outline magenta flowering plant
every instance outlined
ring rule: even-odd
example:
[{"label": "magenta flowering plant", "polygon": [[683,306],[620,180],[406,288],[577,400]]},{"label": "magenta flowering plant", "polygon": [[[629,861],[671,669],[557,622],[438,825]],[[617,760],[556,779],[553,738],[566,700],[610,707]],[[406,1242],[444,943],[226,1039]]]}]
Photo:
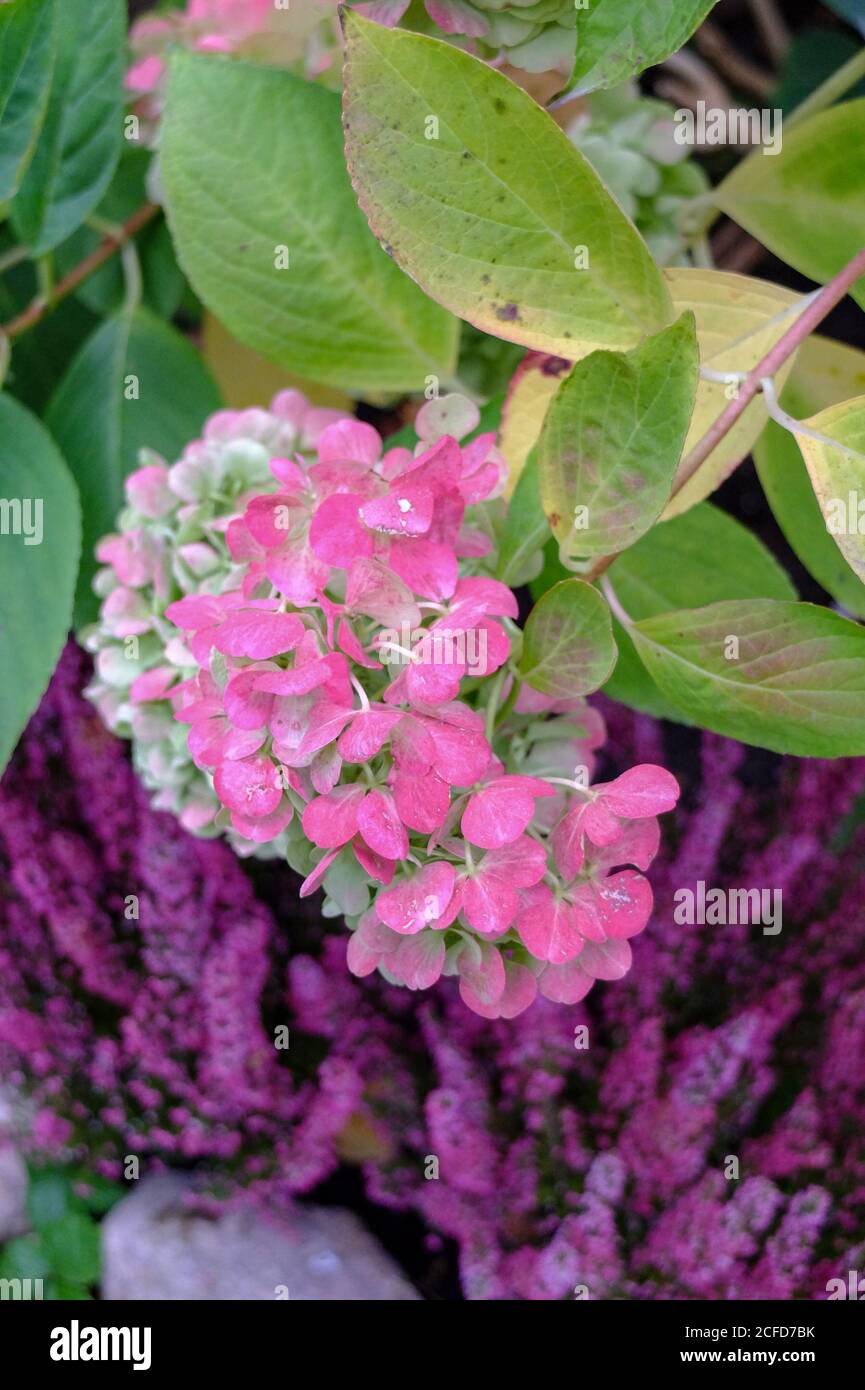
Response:
[{"label": "magenta flowering plant", "polygon": [[[351,964],[418,987],[455,973],[472,1008],[512,1013],[540,992],[573,1001],[597,978],[620,976],[650,909],[644,874],[657,847],[653,820],[676,800],[673,778],[652,763],[595,786],[590,759],[602,733],[584,698],[599,690],[631,706],[779,752],[840,758],[865,752],[865,672],[861,356],[813,336],[847,292],[860,299],[865,262],[843,180],[808,181],[802,170],[836,170],[831,151],[862,148],[863,101],[845,98],[861,72],[858,56],[811,95],[786,132],[726,121],[729,145],[757,144],[714,188],[660,175],[706,132],[705,111],[665,112],[603,94],[681,47],[707,12],[708,2],[567,6],[559,0],[374,0],[334,7],[199,0],[147,14],[128,36],[123,0],[17,0],[1,6],[0,271],[10,307],[0,336],[3,565],[10,564],[0,654],[20,676],[0,715],[0,758],[7,758],[45,686],[72,621],[97,659],[92,692],[111,727],[132,738],[136,767],[161,806],[200,834],[227,834],[239,852],[287,857],[352,927]],[[753,449],[770,507],[832,604],[801,603],[792,579],[757,538],[706,501]],[[716,266],[707,232],[721,211],[821,286],[806,295]],[[615,132],[593,165],[584,101],[594,95]],[[158,113],[158,167],[131,95]],[[44,332],[57,349],[59,384],[43,380]],[[319,67],[340,42],[345,66]]]}]

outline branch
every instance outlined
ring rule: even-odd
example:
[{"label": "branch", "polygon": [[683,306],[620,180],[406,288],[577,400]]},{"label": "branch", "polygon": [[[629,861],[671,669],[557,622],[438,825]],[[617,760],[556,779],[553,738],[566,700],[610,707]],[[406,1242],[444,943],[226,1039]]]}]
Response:
[{"label": "branch", "polygon": [[37,324],[58,303],[72,292],[130,240],[161,211],[159,204],[147,203],[141,207],[113,233],[107,234],[95,249],[57,283],[49,300],[43,295],[37,296],[24,311],[5,325],[0,326],[0,333],[12,341]]}]

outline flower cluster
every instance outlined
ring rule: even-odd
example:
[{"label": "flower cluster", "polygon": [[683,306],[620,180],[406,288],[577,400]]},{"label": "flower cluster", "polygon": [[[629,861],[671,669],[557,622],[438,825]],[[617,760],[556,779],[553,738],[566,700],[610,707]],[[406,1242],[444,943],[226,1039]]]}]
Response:
[{"label": "flower cluster", "polygon": [[[458,975],[465,1004],[488,1017],[517,1014],[540,992],[563,1003],[581,999],[596,979],[619,979],[631,964],[628,939],[646,926],[652,894],[644,875],[659,845],[656,816],[676,804],[676,781],[659,766],[637,767],[610,784],[589,785],[593,751],[603,739],[603,724],[580,697],[556,703],[520,681],[510,657],[520,638],[515,594],[494,577],[494,500],[505,480],[494,434],[476,434],[478,409],[457,395],[428,402],[417,414],[417,447],[385,447],[373,426],[347,417],[326,422],[314,412],[315,454],[275,455],[274,417],[303,430],[300,400],[278,397],[270,413],[219,414],[176,466],[150,462],[128,482],[132,510],[98,552],[110,567],[98,582],[105,595],[100,628],[91,636],[101,684],[91,691],[114,729],[130,728],[137,738],[136,761],[160,787],[157,804],[178,813],[189,830],[228,830],[236,845],[282,853],[303,876],[302,897],[324,885],[328,914],[343,913],[354,930],[348,961],[358,975],[376,970],[412,989],[427,988],[443,974]],[[188,724],[188,757],[168,729]],[[250,487],[250,469],[269,468],[269,483]],[[252,423],[270,444],[240,438]],[[240,459],[227,505],[227,465]],[[170,573],[184,593],[170,603]],[[120,644],[134,638],[134,661]]]},{"label": "flower cluster", "polygon": [[169,701],[159,696],[178,680],[195,672],[195,662],[164,614],[168,604],[185,594],[218,593],[231,584],[235,566],[224,538],[229,522],[246,501],[274,483],[269,467],[271,458],[290,452],[311,453],[324,427],[343,417],[340,412],[314,407],[297,391],[282,391],[267,410],[222,411],[208,419],[201,438],[187,445],[181,458],[170,466],[152,451],[142,450],[141,467],[126,480],[126,506],[119,519],[120,533],[103,538],[96,551],[105,568],[98,572],[94,585],[103,599],[99,624],[81,634],[85,646],[95,654],[95,678],[87,690],[111,731],[132,740],[134,764],[145,785],[154,792],[154,806],[174,812],[186,828],[199,833],[217,833],[213,823],[220,806],[209,782],[191,760],[186,744],[186,731],[175,724]]}]

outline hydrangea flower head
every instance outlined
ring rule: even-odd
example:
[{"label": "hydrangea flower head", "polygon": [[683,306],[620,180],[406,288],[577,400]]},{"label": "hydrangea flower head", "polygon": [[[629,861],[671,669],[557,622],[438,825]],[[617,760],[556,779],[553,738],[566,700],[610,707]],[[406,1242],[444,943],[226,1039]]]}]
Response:
[{"label": "hydrangea flower head", "polygon": [[[653,900],[644,872],[658,848],[657,815],[672,808],[679,789],[662,767],[641,766],[606,784],[590,782],[604,723],[581,697],[556,702],[519,682],[514,656],[521,642],[516,595],[494,576],[496,524],[506,472],[492,433],[478,433],[478,408],[455,395],[426,403],[417,415],[415,447],[389,447],[369,423],[315,411],[294,396],[277,398],[269,411],[218,415],[172,469],[149,461],[130,480],[121,533],[101,542],[103,621],[91,639],[100,675],[91,693],[117,729],[127,724],[138,741],[136,760],[156,784],[169,763],[174,777],[157,795],[193,830],[227,833],[241,853],[281,853],[302,876],[301,897],[324,887],[326,916],[344,915],[350,927],[348,966],[359,976],[375,971],[412,989],[427,988],[442,975],[457,976],[463,1002],[485,1017],[514,1016],[540,994],[566,1003],[582,998],[596,979],[617,979],[630,967],[629,939],[647,925]],[[134,676],[120,644],[132,637],[140,650]]]}]

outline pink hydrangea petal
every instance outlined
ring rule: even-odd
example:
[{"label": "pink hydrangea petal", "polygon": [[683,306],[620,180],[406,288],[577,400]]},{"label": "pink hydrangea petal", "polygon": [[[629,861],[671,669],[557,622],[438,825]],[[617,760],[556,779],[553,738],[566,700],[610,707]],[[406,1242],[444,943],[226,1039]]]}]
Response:
[{"label": "pink hydrangea petal", "polygon": [[493,943],[474,941],[466,945],[459,957],[457,966],[460,979],[460,992],[465,1001],[464,989],[475,999],[487,1006],[495,1005],[504,994],[506,983],[505,963],[499,950]]},{"label": "pink hydrangea petal", "polygon": [[381,452],[382,442],[380,436],[374,427],[365,422],[347,417],[325,427],[319,437],[317,451],[321,462],[349,460],[354,460],[371,466],[377,461]]},{"label": "pink hydrangea petal", "polygon": [[130,474],[125,480],[125,491],[130,504],[140,513],[152,519],[160,518],[174,509],[179,501],[168,485],[169,476],[167,468],[162,465],[155,464],[142,467]]},{"label": "pink hydrangea petal", "polygon": [[404,938],[393,932],[376,918],[374,912],[367,912],[361,918],[355,930],[351,933],[347,951],[347,962],[350,972],[357,977],[364,977],[374,972],[379,964],[393,956]]},{"label": "pink hydrangea petal", "polygon": [[408,854],[408,838],[392,795],[381,788],[375,788],[366,795],[360,808],[357,820],[357,829],[369,846],[385,858],[401,860]]},{"label": "pink hydrangea petal", "polygon": [[273,700],[270,695],[257,690],[256,683],[261,677],[261,669],[257,667],[250,667],[234,673],[227,682],[223,696],[225,712],[229,720],[239,729],[254,730],[266,726],[271,714]]},{"label": "pink hydrangea petal", "polygon": [[436,771],[453,786],[469,786],[481,779],[490,764],[491,750],[484,733],[483,721],[476,713],[461,705],[443,705],[436,709],[434,718],[419,713],[412,721],[422,725],[431,738],[434,747]]},{"label": "pink hydrangea petal", "polygon": [[395,952],[387,957],[385,967],[390,975],[405,987],[414,990],[431,988],[440,978],[445,961],[446,951],[443,933],[424,929],[417,935],[402,937]]},{"label": "pink hydrangea petal", "polygon": [[591,933],[592,939],[625,939],[636,935],[644,929],[650,918],[653,905],[653,894],[649,881],[631,868],[599,880],[593,880],[581,886],[573,896],[582,930],[586,935],[581,910],[586,913],[597,926],[600,934]]},{"label": "pink hydrangea petal", "polygon": [[564,816],[556,827],[551,838],[551,844],[556,866],[564,881],[569,882],[581,871],[585,858],[583,842],[582,804],[571,808]]},{"label": "pink hydrangea petal", "polygon": [[368,846],[358,834],[352,842],[352,849],[358,863],[373,880],[386,886],[392,882],[396,866],[395,861],[386,858],[378,854]]},{"label": "pink hydrangea petal", "polygon": [[225,655],[259,660],[281,655],[293,649],[302,638],[305,630],[302,620],[295,614],[246,610],[229,616],[221,625],[213,636],[213,645]]},{"label": "pink hydrangea petal", "polygon": [[570,903],[555,896],[546,884],[542,884],[529,891],[531,896],[518,915],[516,925],[520,938],[527,949],[536,959],[560,965],[578,956],[584,948],[584,940],[578,928],[575,910]]},{"label": "pink hydrangea petal", "polygon": [[516,889],[496,881],[492,876],[486,877],[482,874],[465,878],[462,885],[462,896],[461,913],[466,922],[477,931],[490,935],[498,936],[507,930],[516,915],[519,904]]},{"label": "pink hydrangea petal", "polygon": [[331,792],[312,801],[304,808],[302,823],[305,834],[316,845],[326,848],[341,846],[353,838],[358,827],[358,814],[365,795],[364,787],[358,783],[337,787]]},{"label": "pink hydrangea petal", "polygon": [[329,744],[314,756],[310,765],[309,772],[313,786],[320,795],[326,795],[334,789],[339,781],[342,767],[342,759],[335,744]]},{"label": "pink hydrangea petal", "polygon": [[436,926],[445,915],[451,902],[456,882],[456,872],[452,864],[435,861],[425,865],[409,879],[405,879],[378,895],[375,905],[380,919],[393,930],[405,934],[413,934],[430,925]]},{"label": "pink hydrangea petal", "polygon": [[349,762],[366,762],[380,752],[390,736],[392,728],[403,718],[402,711],[375,706],[355,714],[350,723],[339,739],[339,750],[343,758]]},{"label": "pink hydrangea petal", "polygon": [[245,838],[257,843],[265,843],[277,837],[287,826],[293,818],[293,809],[290,803],[286,801],[271,814],[264,817],[250,818],[236,811],[232,813],[232,828]]},{"label": "pink hydrangea petal", "polygon": [[268,757],[253,757],[236,761],[225,761],[217,767],[214,776],[214,787],[221,802],[231,810],[239,812],[248,817],[261,817],[270,815],[279,806],[283,793],[279,772]]},{"label": "pink hydrangea petal", "polygon": [[423,598],[444,601],[450,597],[456,585],[458,575],[457,560],[452,550],[441,544],[421,537],[412,539],[397,537],[390,542],[389,559],[394,572],[405,581],[413,593]]},{"label": "pink hydrangea petal", "polygon": [[518,786],[503,785],[505,778],[471,795],[463,813],[461,825],[463,833],[470,843],[483,848],[494,849],[517,840],[531,821],[534,811],[534,799],[531,792]]},{"label": "pink hydrangea petal", "polygon": [[605,873],[612,868],[631,865],[646,872],[658,852],[660,841],[660,827],[657,819],[652,816],[624,823],[623,834],[613,845],[591,850],[591,866],[594,874]]},{"label": "pink hydrangea petal", "polygon": [[375,619],[385,626],[399,627],[404,623],[413,629],[419,625],[421,616],[408,585],[386,565],[381,560],[374,558],[359,558],[349,568],[346,586],[346,606],[349,610]]},{"label": "pink hydrangea petal", "polygon": [[627,940],[610,939],[604,942],[587,941],[580,957],[580,967],[593,978],[607,980],[619,980],[629,971],[632,961],[632,952]]},{"label": "pink hydrangea petal", "polygon": [[312,551],[319,560],[327,564],[343,568],[362,557],[368,557],[373,554],[374,542],[372,535],[363,524],[358,510],[363,499],[358,495],[350,493],[334,493],[323,501],[315,511],[310,528],[309,541]]},{"label": "pink hydrangea petal", "polygon": [[641,764],[630,769],[611,782],[600,785],[594,789],[602,792],[602,800],[605,807],[615,815],[630,819],[659,815],[675,808],[680,792],[676,779],[665,768],[651,764]]},{"label": "pink hydrangea petal", "polygon": [[135,704],[157,701],[163,698],[171,686],[176,682],[178,674],[176,667],[163,665],[152,668],[136,678],[131,685],[129,693],[130,703]]},{"label": "pink hydrangea petal", "polygon": [[521,964],[505,960],[505,988],[500,998],[493,1004],[486,1003],[478,997],[465,980],[460,981],[460,992],[463,1002],[474,1012],[485,1018],[491,1019],[500,1018],[511,1019],[524,1012],[535,1000],[538,990],[537,980],[529,968]]},{"label": "pink hydrangea petal", "polygon": [[299,897],[302,899],[309,896],[319,888],[329,868],[341,851],[341,847],[337,847],[328,851],[302,883],[299,890]]},{"label": "pink hydrangea petal", "polygon": [[420,833],[428,834],[437,829],[444,821],[449,807],[450,795],[448,785],[433,771],[417,775],[399,772],[392,783],[393,796],[398,813],[405,826]]},{"label": "pink hydrangea petal", "polygon": [[520,615],[516,595],[508,586],[492,578],[480,576],[461,578],[456,586],[451,607],[452,615],[457,616],[459,604],[471,604],[478,612],[494,616],[507,616],[515,620]]},{"label": "pink hydrangea petal", "polygon": [[623,823],[611,812],[603,797],[585,804],[581,809],[581,821],[584,832],[594,845],[601,847],[612,845],[621,838],[624,828]]},{"label": "pink hydrangea petal", "polygon": [[594,976],[588,974],[582,969],[579,961],[572,961],[561,965],[547,964],[537,978],[538,990],[542,996],[553,1002],[567,1004],[579,1003],[588,993],[596,981]]},{"label": "pink hydrangea petal", "polygon": [[365,525],[374,530],[389,536],[422,536],[428,532],[432,521],[434,503],[433,496],[429,489],[409,484],[398,485],[394,490],[382,497],[372,499],[364,503],[360,510],[361,517]]}]

